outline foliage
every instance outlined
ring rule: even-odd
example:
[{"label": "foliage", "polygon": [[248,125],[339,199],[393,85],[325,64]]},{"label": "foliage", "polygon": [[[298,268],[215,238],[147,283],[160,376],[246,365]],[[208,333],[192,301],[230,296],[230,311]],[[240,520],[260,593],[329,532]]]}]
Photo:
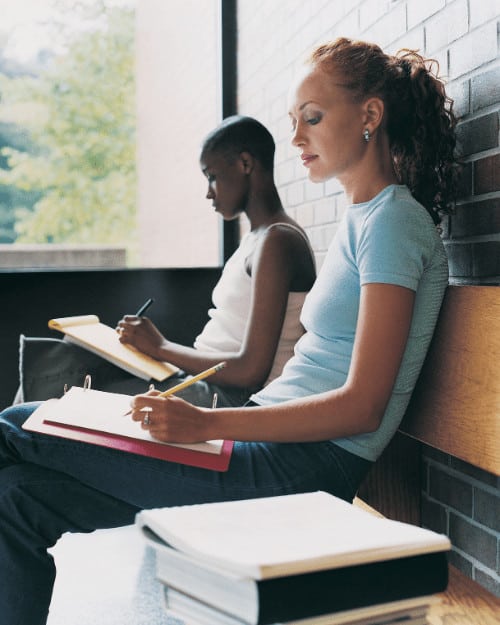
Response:
[{"label": "foliage", "polygon": [[[24,191],[12,185],[8,186],[0,185],[0,244],[10,243],[14,242],[16,238],[15,227],[15,211],[12,207],[24,207],[23,211],[31,210],[35,202],[40,199],[40,193],[35,191]],[[13,125],[0,122],[0,146],[10,146],[22,151],[30,150],[32,146],[25,132]],[[0,153],[0,168],[4,169],[9,168],[6,159]]]},{"label": "foliage", "polygon": [[[9,170],[0,171],[0,184],[13,185],[21,191],[42,193],[31,213],[28,207],[16,207],[18,242],[52,242],[125,244],[134,245],[136,204],[134,66],[134,14],[132,10],[100,2],[93,5],[93,16],[87,12],[89,20],[88,27],[66,42],[66,49],[52,57],[44,70],[37,77],[27,76],[11,78],[0,76],[0,91],[3,105],[16,123],[27,130],[36,149],[31,152],[5,146],[0,152],[8,160]],[[89,19],[99,14],[100,20]]]}]

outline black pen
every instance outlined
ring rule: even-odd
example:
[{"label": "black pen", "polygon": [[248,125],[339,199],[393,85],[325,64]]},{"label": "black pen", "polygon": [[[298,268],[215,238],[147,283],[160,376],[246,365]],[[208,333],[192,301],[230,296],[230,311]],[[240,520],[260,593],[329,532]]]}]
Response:
[{"label": "black pen", "polygon": [[137,318],[138,317],[142,316],[149,307],[154,303],[154,299],[153,298],[149,298],[139,309],[136,313]]}]

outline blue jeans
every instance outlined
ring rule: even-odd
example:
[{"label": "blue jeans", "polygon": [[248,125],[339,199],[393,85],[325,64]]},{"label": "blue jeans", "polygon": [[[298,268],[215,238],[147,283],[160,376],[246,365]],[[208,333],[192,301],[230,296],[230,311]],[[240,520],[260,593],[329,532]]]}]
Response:
[{"label": "blue jeans", "polygon": [[186,466],[22,430],[21,425],[38,404],[30,403],[11,407],[0,414],[0,612],[2,625],[43,625],[46,621],[55,575],[54,563],[47,551],[64,532],[85,532],[133,523],[139,509],[147,508],[270,496],[318,490],[324,490],[350,501],[371,463],[346,452],[331,442],[293,444],[251,443],[235,443],[229,470],[224,473]]}]

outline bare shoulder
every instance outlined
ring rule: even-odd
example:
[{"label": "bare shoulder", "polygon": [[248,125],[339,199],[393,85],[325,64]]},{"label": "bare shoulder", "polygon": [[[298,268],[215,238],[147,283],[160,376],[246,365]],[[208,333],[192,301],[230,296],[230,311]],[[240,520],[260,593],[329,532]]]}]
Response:
[{"label": "bare shoulder", "polygon": [[270,224],[262,233],[261,242],[262,245],[281,245],[294,251],[302,251],[310,255],[311,249],[308,237],[304,229],[292,220],[288,222],[282,221]]},{"label": "bare shoulder", "polygon": [[311,288],[316,276],[315,260],[313,251],[306,233],[295,221],[274,223],[267,227],[260,238],[257,255],[273,261],[285,263],[290,271],[291,285],[291,291],[307,291]]}]

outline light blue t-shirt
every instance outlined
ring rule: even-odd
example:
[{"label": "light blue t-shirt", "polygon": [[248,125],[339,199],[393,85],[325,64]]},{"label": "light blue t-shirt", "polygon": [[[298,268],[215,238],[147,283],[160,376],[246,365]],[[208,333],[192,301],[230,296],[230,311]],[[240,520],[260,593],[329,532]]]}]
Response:
[{"label": "light blue t-shirt", "polygon": [[448,279],[448,264],[442,241],[430,215],[412,196],[406,186],[390,185],[370,201],[348,207],[336,233],[315,283],[304,303],[301,320],[306,332],[296,344],[294,355],[285,366],[280,377],[250,398],[259,405],[270,405],[335,389],[344,384],[350,365],[359,308],[361,285],[369,283],[386,283],[406,287],[417,292],[408,342],[392,394],[378,431],[339,439],[333,441],[348,451],[371,461],[376,460],[399,426],[425,357],[434,329]]}]

